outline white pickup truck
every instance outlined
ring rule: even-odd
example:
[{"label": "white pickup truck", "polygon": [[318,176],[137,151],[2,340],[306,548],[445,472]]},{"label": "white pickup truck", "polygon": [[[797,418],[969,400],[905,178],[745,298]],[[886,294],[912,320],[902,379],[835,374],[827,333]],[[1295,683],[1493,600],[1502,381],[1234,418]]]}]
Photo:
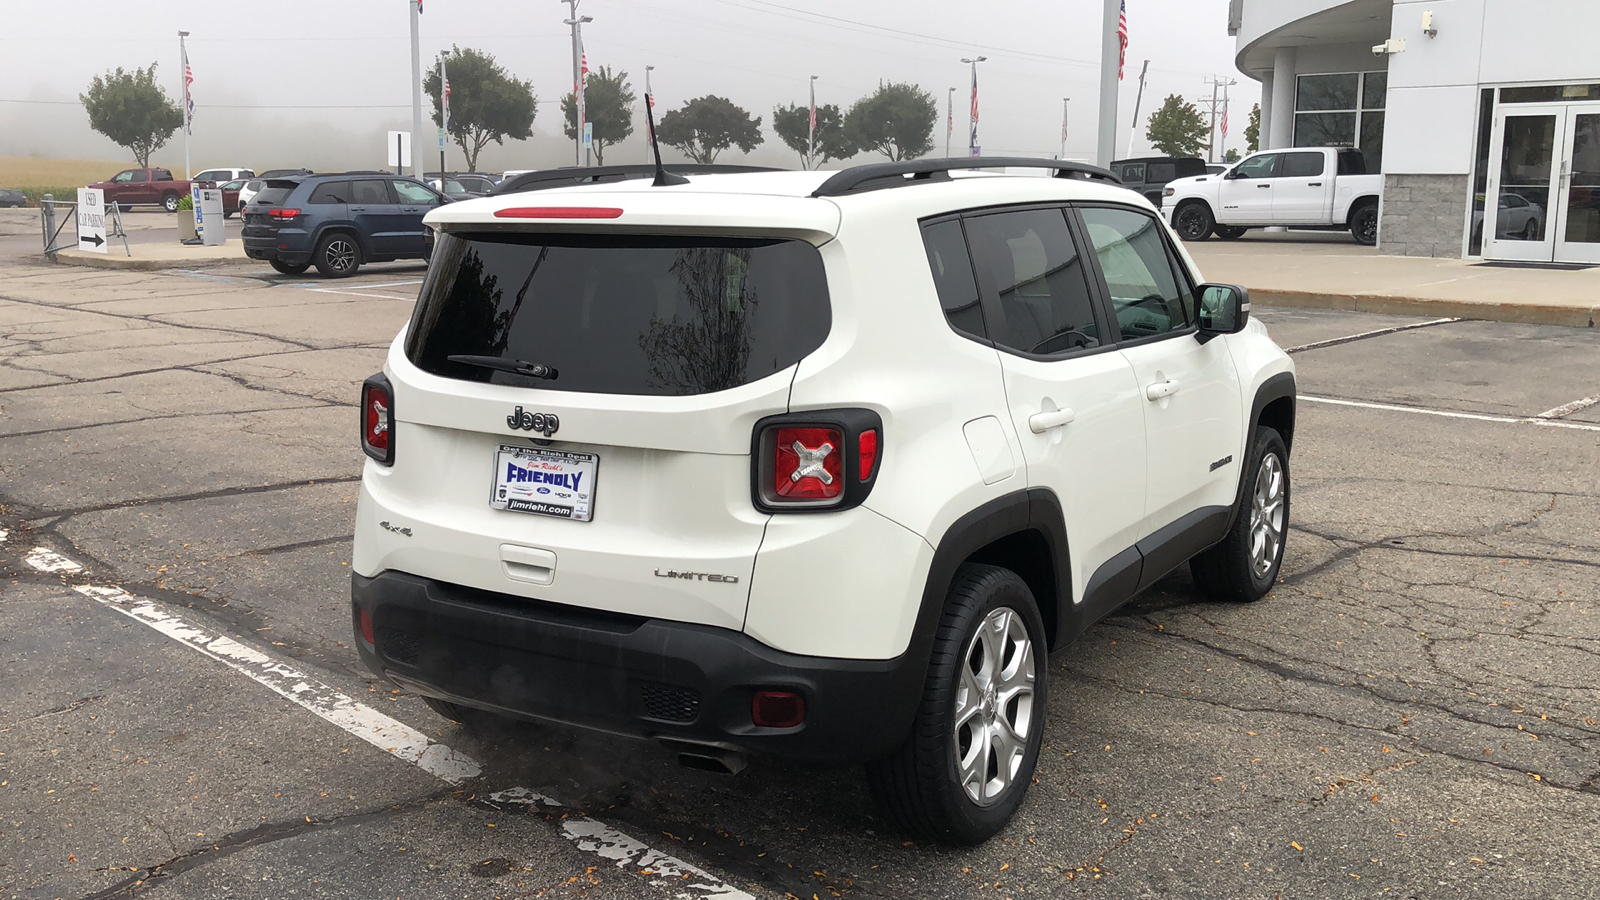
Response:
[{"label": "white pickup truck", "polygon": [[1359,150],[1331,148],[1296,148],[1268,151],[1250,155],[1222,174],[1189,177],[1170,182],[1163,191],[1162,213],[1184,241],[1201,241],[1214,234],[1225,239],[1237,239],[1250,228],[1273,226],[1350,230],[1358,244],[1376,244],[1383,176],[1367,173],[1365,159]]}]

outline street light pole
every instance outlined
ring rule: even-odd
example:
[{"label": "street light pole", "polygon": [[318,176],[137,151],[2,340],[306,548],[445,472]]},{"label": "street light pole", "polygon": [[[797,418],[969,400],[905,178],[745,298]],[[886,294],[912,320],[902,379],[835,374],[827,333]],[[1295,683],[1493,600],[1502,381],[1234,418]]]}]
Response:
[{"label": "street light pole", "polygon": [[655,67],[649,64],[645,68],[645,102],[647,107],[646,162],[653,162],[653,147],[654,137],[652,133],[650,124],[652,119],[651,108],[653,104],[653,95],[651,85],[651,73]]},{"label": "street light pole", "polygon": [[953,98],[956,88],[952,86],[948,88],[947,101],[947,135],[945,145],[945,154],[946,158],[950,158],[951,143],[951,139],[953,131]]},{"label": "street light pole", "polygon": [[961,62],[969,64],[971,68],[972,102],[969,117],[970,124],[969,147],[969,156],[976,157],[980,155],[980,148],[978,142],[978,123],[979,119],[978,88],[976,65],[981,62],[986,61],[987,57],[982,55],[971,58],[962,58]]},{"label": "street light pole", "polygon": [[1108,166],[1115,157],[1115,149],[1118,118],[1118,95],[1120,76],[1122,47],[1118,27],[1122,0],[1104,0],[1104,10],[1103,14],[1099,106],[1099,121],[1097,131],[1097,164],[1103,167]]},{"label": "street light pole", "polygon": [[420,48],[420,11],[417,0],[407,0],[410,11],[411,58],[412,68],[411,82],[413,103],[412,155],[412,175],[420,180],[422,173],[420,146],[420,137],[423,125],[422,86],[422,74]]},{"label": "street light pole", "polygon": [[1070,101],[1070,97],[1063,97],[1063,115],[1061,141],[1061,152],[1058,158],[1065,159],[1066,146],[1068,138],[1068,105]]},{"label": "street light pole", "polygon": [[571,27],[574,94],[576,112],[575,129],[575,165],[588,165],[583,138],[586,121],[586,109],[582,63],[581,25],[593,21],[591,17],[577,15],[577,10],[580,0],[560,0],[570,5],[572,17],[563,21]]}]

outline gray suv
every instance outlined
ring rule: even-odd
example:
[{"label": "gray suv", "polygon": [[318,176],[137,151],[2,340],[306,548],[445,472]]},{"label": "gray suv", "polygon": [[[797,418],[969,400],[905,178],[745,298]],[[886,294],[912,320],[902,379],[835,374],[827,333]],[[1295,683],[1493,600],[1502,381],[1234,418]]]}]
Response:
[{"label": "gray suv", "polygon": [[325,277],[353,276],[363,263],[407,259],[427,259],[433,246],[431,231],[422,224],[425,214],[450,200],[441,193],[414,179],[390,175],[346,173],[269,179],[243,210],[243,240],[247,257],[269,262],[280,274],[300,275],[313,265]]}]

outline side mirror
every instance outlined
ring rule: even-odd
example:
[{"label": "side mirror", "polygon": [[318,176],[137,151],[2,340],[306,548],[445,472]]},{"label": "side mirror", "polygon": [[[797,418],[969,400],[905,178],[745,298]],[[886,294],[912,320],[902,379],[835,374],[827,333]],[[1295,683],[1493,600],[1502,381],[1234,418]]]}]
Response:
[{"label": "side mirror", "polygon": [[1248,290],[1242,286],[1221,284],[1204,284],[1198,290],[1200,296],[1198,318],[1199,336],[1202,343],[1218,335],[1238,333],[1244,329],[1248,321],[1250,309]]}]

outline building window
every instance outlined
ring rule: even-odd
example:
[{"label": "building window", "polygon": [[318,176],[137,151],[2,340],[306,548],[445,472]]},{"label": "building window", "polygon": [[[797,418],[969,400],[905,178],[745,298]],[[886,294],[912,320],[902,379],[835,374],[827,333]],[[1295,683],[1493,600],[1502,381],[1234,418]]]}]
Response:
[{"label": "building window", "polygon": [[1387,81],[1387,72],[1367,72],[1300,76],[1297,80],[1294,133],[1294,146],[1301,147],[1339,146],[1360,148],[1366,156],[1368,172],[1381,172]]},{"label": "building window", "polygon": [[1505,103],[1526,103],[1549,102],[1588,101],[1600,100],[1600,84],[1578,84],[1574,85],[1550,85],[1527,87],[1509,87],[1500,89],[1500,102]]}]

